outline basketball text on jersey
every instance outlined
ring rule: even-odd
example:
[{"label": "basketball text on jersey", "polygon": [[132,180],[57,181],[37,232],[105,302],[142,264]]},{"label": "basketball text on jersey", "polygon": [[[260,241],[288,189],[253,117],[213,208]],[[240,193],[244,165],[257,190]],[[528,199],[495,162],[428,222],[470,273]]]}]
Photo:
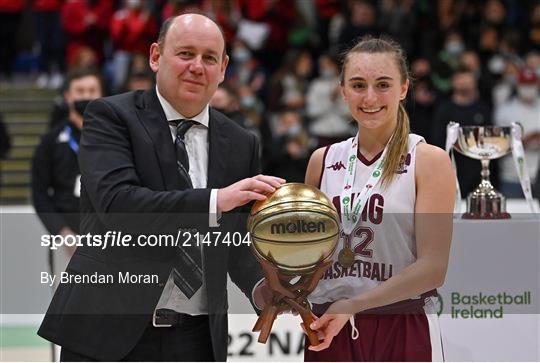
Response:
[{"label": "basketball text on jersey", "polygon": [[342,266],[338,261],[334,262],[330,268],[326,272],[322,279],[327,280],[348,277],[366,278],[380,282],[388,280],[393,275],[393,265],[389,264],[365,261],[360,259],[356,259],[352,266],[348,268]]}]

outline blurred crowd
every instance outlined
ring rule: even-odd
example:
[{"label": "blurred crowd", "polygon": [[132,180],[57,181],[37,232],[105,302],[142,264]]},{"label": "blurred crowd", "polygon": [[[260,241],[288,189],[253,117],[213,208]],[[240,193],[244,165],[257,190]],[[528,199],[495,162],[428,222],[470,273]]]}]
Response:
[{"label": "blurred crowd", "polygon": [[[379,0],[119,0],[0,0],[0,36],[1,40],[0,81],[11,82],[14,73],[23,72],[35,78],[36,87],[62,89],[66,73],[75,69],[92,67],[100,70],[106,94],[153,87],[154,79],[147,62],[149,45],[156,40],[161,23],[170,16],[187,12],[203,13],[216,21],[223,29],[230,59],[225,81],[212,101],[212,105],[261,138],[264,172],[283,177],[290,181],[303,181],[309,155],[313,149],[349,137],[356,132],[339,90],[340,55],[363,35],[388,36],[398,41],[406,50],[413,78],[406,105],[411,118],[411,131],[424,137],[430,143],[444,148],[447,123],[453,121],[466,125],[506,125],[519,120],[524,128],[524,144],[532,180],[536,178],[540,161],[540,1],[514,0]],[[507,197],[523,197],[510,157],[492,165],[492,179]],[[456,155],[460,185],[464,195],[474,189],[480,180],[480,162]],[[30,24],[33,30],[32,51],[19,48],[21,24]],[[50,121],[51,125],[66,117],[68,110],[65,100],[59,98]],[[29,61],[28,52],[37,56],[35,62]],[[30,13],[32,22],[21,21]]]}]

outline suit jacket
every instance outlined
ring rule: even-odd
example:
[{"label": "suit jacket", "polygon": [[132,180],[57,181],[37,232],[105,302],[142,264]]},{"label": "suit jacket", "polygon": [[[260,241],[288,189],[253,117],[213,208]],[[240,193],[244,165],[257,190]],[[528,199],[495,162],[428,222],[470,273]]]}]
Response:
[{"label": "suit jacket", "polygon": [[[133,92],[96,100],[87,107],[80,146],[81,190],[81,234],[104,234],[109,230],[126,232],[134,235],[156,233],[175,233],[178,228],[208,228],[208,220],[210,189],[224,187],[244,178],[255,175],[259,170],[258,144],[255,136],[241,128],[217,111],[210,109],[209,144],[208,189],[187,189],[177,170],[175,150],[169,127],[155,91]],[[127,272],[139,275],[159,275],[159,284],[60,284],[37,334],[72,351],[101,360],[118,360],[130,352],[150,322],[175,258],[174,247],[95,247],[78,247],[67,268],[68,272],[75,274],[111,274],[116,278],[118,272]],[[207,288],[210,327],[215,359],[225,361],[227,352],[227,304],[226,277],[228,271],[231,278],[250,299],[252,289],[262,276],[260,268],[248,246],[234,247],[220,243],[204,249],[205,280]],[[245,230],[245,219],[237,213],[227,213],[222,217],[220,231]]]},{"label": "suit jacket", "polygon": [[[74,231],[79,233],[80,223],[79,209],[80,198],[74,194],[77,181],[80,174],[77,154],[70,146],[68,140],[60,140],[59,135],[63,134],[67,125],[71,128],[71,136],[78,144],[80,139],[80,131],[67,120],[65,120],[44,135],[34,153],[32,163],[32,194],[33,204],[38,215],[49,233],[56,234],[64,227],[68,227]],[[51,188],[55,193],[48,193]]]}]

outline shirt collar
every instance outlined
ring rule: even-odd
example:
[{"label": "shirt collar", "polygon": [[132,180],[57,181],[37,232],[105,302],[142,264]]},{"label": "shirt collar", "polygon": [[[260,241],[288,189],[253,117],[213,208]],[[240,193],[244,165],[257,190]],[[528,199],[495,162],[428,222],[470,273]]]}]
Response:
[{"label": "shirt collar", "polygon": [[194,117],[188,118],[184,116],[176,110],[174,108],[160,93],[156,84],[156,91],[158,99],[164,111],[167,121],[171,121],[181,119],[188,119],[196,121],[205,126],[208,127],[209,123],[209,107],[207,104],[200,113]]}]

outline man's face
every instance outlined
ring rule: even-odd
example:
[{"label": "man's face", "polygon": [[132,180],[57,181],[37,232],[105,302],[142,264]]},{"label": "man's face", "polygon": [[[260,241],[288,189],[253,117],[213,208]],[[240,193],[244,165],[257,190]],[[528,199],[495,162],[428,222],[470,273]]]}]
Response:
[{"label": "man's face", "polygon": [[165,41],[161,49],[157,43],[152,44],[150,51],[150,65],[153,71],[157,73],[156,79],[159,92],[177,111],[187,117],[191,117],[201,112],[223,80],[226,67],[228,63],[228,56],[223,57],[224,45],[223,38],[217,26],[209,19],[200,15],[188,14],[175,19],[166,36]]},{"label": "man's face", "polygon": [[228,111],[231,101],[230,95],[227,92],[227,91],[219,87],[213,96],[210,103],[212,107],[222,111]]},{"label": "man's face", "polygon": [[454,94],[458,95],[465,99],[474,100],[477,94],[477,86],[476,81],[472,73],[460,73],[453,76],[452,82]]},{"label": "man's face", "polygon": [[102,90],[100,81],[96,76],[88,75],[71,81],[68,88],[64,93],[64,98],[69,106],[69,119],[77,128],[81,129],[83,124],[83,116],[85,107],[89,100],[90,101],[102,97]]},{"label": "man's face", "polygon": [[67,90],[65,91],[64,96],[67,103],[71,104],[76,101],[83,100],[93,100],[102,97],[102,93],[100,81],[94,76],[89,75],[79,78],[75,79],[71,81]]}]

